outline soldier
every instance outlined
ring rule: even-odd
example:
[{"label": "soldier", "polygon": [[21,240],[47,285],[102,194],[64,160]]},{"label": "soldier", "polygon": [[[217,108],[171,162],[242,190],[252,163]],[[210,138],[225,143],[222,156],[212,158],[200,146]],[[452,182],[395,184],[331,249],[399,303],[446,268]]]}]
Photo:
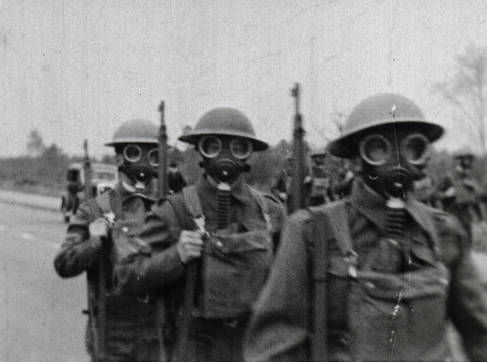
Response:
[{"label": "soldier", "polygon": [[421,111],[411,100],[397,94],[379,94],[364,100],[354,108],[345,125],[344,134],[330,144],[330,152],[338,157],[354,159],[361,171],[356,175],[350,197],[327,205],[300,211],[294,215],[283,232],[282,242],[267,283],[256,305],[246,340],[245,357],[250,361],[278,360],[403,361],[442,361],[451,359],[447,338],[448,321],[452,320],[462,336],[465,348],[471,360],[484,360],[487,355],[487,295],[479,281],[479,274],[472,264],[472,255],[465,235],[454,217],[420,203],[410,195],[418,166],[425,162],[430,143],[438,139],[443,133],[442,127],[426,121]]},{"label": "soldier", "polygon": [[289,204],[288,200],[290,195],[291,183],[292,174],[293,170],[293,159],[290,155],[286,157],[286,162],[283,170],[281,170],[274,181],[273,185],[271,187],[271,191],[279,200],[285,204]]},{"label": "soldier", "polygon": [[428,158],[423,165],[416,165],[419,172],[418,177],[415,181],[414,179],[413,187],[414,191],[413,191],[415,199],[428,205],[434,207],[436,204],[436,200],[435,196],[436,190],[436,182],[434,178],[431,174],[427,172],[426,168],[429,157]]},{"label": "soldier", "polygon": [[472,239],[472,231],[471,226],[473,222],[485,220],[485,212],[483,204],[480,201],[481,192],[480,187],[472,175],[472,166],[476,156],[466,147],[457,151],[454,155],[457,164],[454,173],[443,180],[438,187],[437,195],[441,199],[444,210],[456,216],[460,221],[471,241]]},{"label": "soldier", "polygon": [[279,220],[273,214],[282,212],[278,204],[244,183],[243,173],[250,169],[246,162],[253,152],[265,150],[269,145],[256,138],[251,123],[242,112],[231,108],[216,108],[204,114],[191,133],[181,136],[179,140],[194,145],[201,156],[204,173],[196,185],[185,187],[181,193],[172,195],[166,200],[161,200],[147,217],[145,227],[138,236],[131,239],[134,245],[119,245],[121,260],[115,268],[118,288],[124,292],[157,294],[166,301],[165,320],[159,320],[164,331],[164,343],[172,360],[191,361],[221,361],[242,360],[241,344],[250,313],[250,309],[266,278],[273,256],[273,236],[277,235],[278,227],[269,220]]},{"label": "soldier", "polygon": [[325,166],[325,162],[327,154],[326,149],[318,149],[310,152],[310,156],[311,162],[309,176],[310,187],[308,202],[308,206],[317,206],[333,200],[333,197],[331,193],[331,184],[330,175]]},{"label": "soldier", "polygon": [[[150,121],[136,119],[124,123],[115,131],[112,142],[105,144],[114,148],[119,172],[119,181],[116,188],[82,204],[68,226],[67,234],[54,262],[57,273],[64,278],[74,277],[86,271],[88,279],[89,311],[86,344],[92,361],[159,361],[157,332],[154,321],[154,305],[150,300],[134,297],[114,295],[111,290],[111,261],[109,257],[105,264],[106,285],[99,288],[100,270],[98,266],[101,258],[105,257],[110,251],[112,243],[133,233],[142,225],[146,211],[155,200],[156,184],[155,179],[158,161],[158,127]],[[104,298],[100,298],[100,293],[105,289]],[[100,319],[103,314],[105,321]]]},{"label": "soldier", "polygon": [[350,161],[346,159],[341,162],[339,169],[338,176],[338,180],[332,187],[332,191],[335,196],[335,199],[341,199],[350,195],[355,175],[354,171],[352,169],[353,167]]},{"label": "soldier", "polygon": [[175,193],[179,192],[187,185],[185,180],[178,167],[177,163],[174,161],[172,161],[169,166],[168,173],[168,186],[170,193]]}]

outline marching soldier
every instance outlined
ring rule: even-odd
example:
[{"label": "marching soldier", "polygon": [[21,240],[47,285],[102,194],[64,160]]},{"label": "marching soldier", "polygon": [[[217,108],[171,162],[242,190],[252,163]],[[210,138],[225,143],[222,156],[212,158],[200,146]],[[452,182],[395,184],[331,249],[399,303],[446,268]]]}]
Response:
[{"label": "marching soldier", "polygon": [[290,204],[288,201],[290,194],[292,173],[293,169],[293,160],[292,156],[288,156],[283,170],[281,170],[275,179],[273,184],[271,187],[271,192],[282,202],[286,205]]},{"label": "marching soldier", "polygon": [[170,193],[176,193],[181,191],[187,184],[185,180],[178,167],[177,163],[174,161],[172,162],[171,162],[169,166],[167,178],[168,178],[168,188]]},{"label": "marching soldier", "polygon": [[456,216],[460,221],[471,241],[472,238],[471,225],[474,221],[485,220],[485,213],[484,206],[480,200],[481,191],[480,187],[472,175],[472,166],[476,156],[467,148],[463,148],[456,152],[454,156],[457,164],[453,175],[446,177],[438,187],[438,195],[441,199],[444,210]]},{"label": "marching soldier", "polygon": [[352,166],[349,160],[346,159],[341,163],[338,175],[338,181],[332,187],[332,192],[334,196],[335,194],[335,199],[341,199],[350,195],[355,175],[352,169]]},{"label": "marching soldier", "polygon": [[309,178],[310,186],[308,205],[311,206],[317,206],[329,202],[333,200],[333,196],[331,193],[331,181],[329,172],[325,169],[325,162],[327,154],[324,149],[321,149],[310,152],[311,165]]},{"label": "marching soldier", "polygon": [[487,353],[487,294],[480,284],[478,271],[473,266],[471,252],[465,234],[454,217],[416,201],[411,194],[413,181],[418,173],[417,166],[425,163],[430,143],[442,136],[443,128],[425,120],[421,110],[410,100],[397,94],[379,94],[366,99],[354,108],[347,121],[343,135],[331,143],[329,151],[337,157],[353,159],[361,167],[355,178],[350,196],[340,201],[296,213],[283,232],[282,242],[267,283],[256,305],[246,341],[246,358],[250,361],[278,360],[359,361],[442,361],[451,359],[447,338],[448,320],[452,321],[462,335],[464,346],[471,360],[485,360]]},{"label": "marching soldier", "polygon": [[267,276],[273,256],[273,240],[280,227],[270,221],[279,219],[272,215],[282,212],[278,202],[266,197],[245,183],[243,175],[249,168],[247,161],[253,152],[265,150],[269,145],[255,137],[251,123],[243,113],[231,108],[216,108],[203,115],[191,133],[181,136],[179,140],[194,145],[201,156],[204,173],[196,185],[185,187],[180,193],[172,195],[156,204],[147,218],[145,228],[127,244],[118,246],[120,261],[115,268],[118,287],[122,292],[155,295],[165,302],[165,312],[159,321],[164,334],[163,341],[170,359],[180,361],[223,361],[242,360],[242,338],[248,322],[251,308]]},{"label": "marching soldier", "polygon": [[[72,218],[67,230],[67,234],[54,262],[57,273],[64,278],[74,277],[86,271],[88,279],[88,292],[89,306],[86,339],[87,348],[92,361],[159,361],[157,330],[154,321],[154,305],[151,300],[129,296],[118,296],[113,294],[111,279],[111,265],[114,259],[108,257],[112,244],[134,233],[143,223],[146,212],[155,200],[157,183],[155,181],[158,163],[158,127],[150,121],[137,119],[126,122],[119,127],[114,134],[112,142],[106,144],[114,148],[119,180],[115,190],[111,190],[83,203]],[[105,260],[102,273],[98,267],[101,258]],[[103,271],[105,282],[100,280]]]},{"label": "marching soldier", "polygon": [[427,172],[426,168],[428,160],[422,165],[416,165],[419,172],[418,179],[414,180],[413,187],[414,191],[413,192],[414,196],[417,200],[426,204],[427,205],[435,207],[436,203],[436,199],[435,195],[436,191],[436,183],[434,178],[431,174]]}]

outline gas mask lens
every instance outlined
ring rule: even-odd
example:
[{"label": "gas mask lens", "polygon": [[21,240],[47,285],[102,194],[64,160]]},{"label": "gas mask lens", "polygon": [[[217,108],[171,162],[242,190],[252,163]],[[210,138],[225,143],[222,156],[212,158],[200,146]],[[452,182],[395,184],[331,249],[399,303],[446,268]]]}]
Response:
[{"label": "gas mask lens", "polygon": [[222,149],[222,143],[220,139],[218,137],[214,136],[205,136],[199,141],[198,148],[201,153],[204,157],[209,158],[209,159],[217,157],[220,153]]},{"label": "gas mask lens", "polygon": [[148,160],[150,165],[155,168],[159,166],[159,152],[158,148],[155,148],[147,152],[147,154]]},{"label": "gas mask lens", "polygon": [[140,161],[142,157],[142,149],[137,145],[128,145],[124,147],[123,151],[123,155],[126,161],[133,163]]},{"label": "gas mask lens", "polygon": [[251,154],[252,152],[252,144],[248,139],[242,138],[233,138],[230,143],[230,150],[233,156],[238,159],[241,160],[247,159]]},{"label": "gas mask lens", "polygon": [[420,134],[411,134],[405,138],[402,142],[401,146],[401,153],[406,160],[411,164],[416,165],[420,165],[425,163],[428,156],[429,150],[429,141],[424,135]]},{"label": "gas mask lens", "polygon": [[384,137],[380,135],[369,135],[362,140],[359,145],[359,149],[360,155],[366,162],[372,165],[377,166],[385,164],[391,157],[391,145],[389,141]]},{"label": "gas mask lens", "polygon": [[205,136],[199,141],[198,148],[202,155],[206,158],[211,159],[215,158],[221,154],[223,147],[223,142],[225,142],[225,147],[228,146],[232,156],[239,160],[243,160],[248,158],[251,154],[253,149],[251,143],[248,139],[239,137],[232,138],[228,144],[228,139],[223,139],[223,140],[216,136]]}]

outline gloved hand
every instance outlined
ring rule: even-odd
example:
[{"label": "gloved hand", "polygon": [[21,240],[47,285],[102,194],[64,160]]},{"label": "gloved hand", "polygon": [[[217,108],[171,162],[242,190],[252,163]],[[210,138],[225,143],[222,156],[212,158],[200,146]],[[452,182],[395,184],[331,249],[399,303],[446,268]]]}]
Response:
[{"label": "gloved hand", "polygon": [[200,231],[191,231],[185,230],[181,232],[179,239],[177,243],[177,250],[180,258],[183,263],[186,263],[193,259],[201,257],[203,246],[203,237],[204,233]]},{"label": "gloved hand", "polygon": [[108,238],[110,228],[109,221],[102,217],[100,217],[95,220],[89,224],[89,232],[91,236],[101,239],[105,239]]}]

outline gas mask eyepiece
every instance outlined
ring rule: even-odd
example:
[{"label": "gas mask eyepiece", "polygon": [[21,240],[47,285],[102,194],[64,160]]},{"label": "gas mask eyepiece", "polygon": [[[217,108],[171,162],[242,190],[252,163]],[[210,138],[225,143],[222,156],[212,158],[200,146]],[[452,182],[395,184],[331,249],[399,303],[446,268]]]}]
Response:
[{"label": "gas mask eyepiece", "polygon": [[[217,157],[221,154],[224,147],[224,143],[221,138],[215,136],[209,135],[211,136],[206,136],[201,139],[198,144],[198,148],[201,153],[205,158],[212,159]],[[239,160],[244,160],[248,158],[251,154],[253,149],[252,147],[252,143],[247,139],[239,137],[234,137],[229,140],[228,144],[228,148],[230,152],[233,157]]]},{"label": "gas mask eyepiece", "polygon": [[403,139],[398,147],[392,144],[390,140],[382,135],[376,134],[370,135],[364,138],[359,144],[359,152],[362,159],[369,164],[375,166],[380,166],[392,161],[394,158],[397,163],[401,163],[401,159],[412,165],[421,165],[425,164],[429,156],[430,151],[428,139],[424,135],[415,133],[407,136]]}]

